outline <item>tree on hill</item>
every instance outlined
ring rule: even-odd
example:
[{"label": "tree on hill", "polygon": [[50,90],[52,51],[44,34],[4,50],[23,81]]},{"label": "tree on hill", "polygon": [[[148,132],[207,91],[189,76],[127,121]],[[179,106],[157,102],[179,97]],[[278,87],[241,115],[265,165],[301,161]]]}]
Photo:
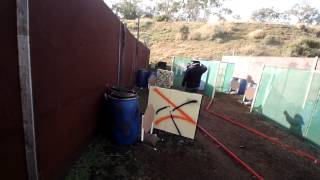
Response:
[{"label": "tree on hill", "polygon": [[178,12],[181,7],[181,1],[179,0],[161,0],[157,2],[155,10],[156,12],[154,13],[158,16],[160,16],[167,20],[172,19],[174,19],[174,15]]},{"label": "tree on hill", "polygon": [[120,13],[120,14],[123,18],[128,19],[130,20],[135,19],[142,15],[142,10],[138,7],[138,3],[142,2],[140,1],[142,0],[121,0],[121,1],[113,5],[112,8],[117,14]]},{"label": "tree on hill", "polygon": [[295,4],[288,12],[288,14],[292,16],[297,18],[299,23],[316,24],[320,24],[320,11],[317,9],[309,5],[309,4],[304,3],[302,4]]},{"label": "tree on hill", "polygon": [[204,19],[206,19],[211,15],[219,17],[220,19],[224,19],[224,16],[227,15],[231,14],[233,12],[229,9],[223,7],[223,2],[226,0],[182,0],[181,5],[183,12],[185,20],[188,20],[195,21],[199,20],[200,14],[203,11],[205,14]]},{"label": "tree on hill", "polygon": [[253,13],[250,18],[258,22],[263,22],[263,23],[267,22],[272,23],[288,23],[292,22],[292,18],[296,18],[298,22],[298,23],[315,24],[320,24],[320,11],[317,9],[309,5],[309,4],[304,3],[302,4],[295,4],[290,10],[283,12],[278,12],[276,11],[272,8],[265,8],[259,9],[253,12]]},{"label": "tree on hill", "polygon": [[159,19],[167,20],[171,19],[176,20],[183,20],[192,21],[207,20],[211,15],[216,16],[221,19],[224,19],[225,15],[229,15],[233,12],[229,9],[223,7],[223,2],[226,0],[159,0],[150,7],[143,10],[138,6],[143,0],[121,0],[114,4],[112,8],[116,13],[122,15],[120,16],[126,19],[134,19],[140,16],[145,15],[149,17],[152,16],[162,17]]},{"label": "tree on hill", "polygon": [[252,19],[258,22],[264,22],[262,23],[269,22],[277,22],[281,17],[281,13],[277,12],[272,8],[262,8],[258,10],[257,10],[252,13],[251,18]]}]

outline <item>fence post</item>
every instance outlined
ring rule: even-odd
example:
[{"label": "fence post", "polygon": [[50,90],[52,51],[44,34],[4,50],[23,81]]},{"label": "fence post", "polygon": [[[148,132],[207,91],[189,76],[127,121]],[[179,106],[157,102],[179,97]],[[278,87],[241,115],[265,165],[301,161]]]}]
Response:
[{"label": "fence post", "polygon": [[25,143],[26,162],[28,175],[28,180],[38,180],[37,152],[36,151],[35,125],[34,119],[33,96],[32,88],[31,65],[30,49],[29,24],[29,4],[28,0],[16,0],[17,10],[17,36],[18,48],[19,70],[20,91],[21,97],[21,103],[23,123]]},{"label": "fence post", "polygon": [[173,71],[174,62],[175,60],[175,56],[173,56],[171,60],[171,71]]},{"label": "fence post", "polygon": [[137,39],[139,42],[140,34],[140,16],[138,17],[137,28]]},{"label": "fence post", "polygon": [[308,84],[306,92],[303,103],[302,107],[305,108],[305,104],[306,105],[309,94],[311,88],[312,82],[314,78],[314,73],[317,67],[318,61],[318,57],[315,57],[314,61],[311,68],[311,74],[308,81]]},{"label": "fence post", "polygon": [[317,57],[316,55],[314,63],[312,68],[314,68],[311,70],[317,70],[319,59],[318,55]]},{"label": "fence post", "polygon": [[262,78],[265,67],[265,65],[263,65],[261,69],[259,78],[257,82],[258,82],[255,90],[254,97],[252,101],[252,103],[250,109],[250,113],[252,113],[254,106],[256,100],[257,94],[259,91],[259,90],[261,83]]}]

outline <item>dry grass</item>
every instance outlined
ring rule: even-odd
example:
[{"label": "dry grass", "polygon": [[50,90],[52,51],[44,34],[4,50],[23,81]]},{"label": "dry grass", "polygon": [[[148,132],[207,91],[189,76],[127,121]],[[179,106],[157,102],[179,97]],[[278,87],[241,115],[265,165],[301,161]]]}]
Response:
[{"label": "dry grass", "polygon": [[313,26],[312,29],[312,31],[317,38],[320,38],[320,26]]},{"label": "dry grass", "polygon": [[[319,27],[312,27],[308,27],[308,32],[302,31],[294,26],[262,24],[260,23],[234,23],[222,22],[214,24],[210,24],[198,22],[157,22],[150,20],[148,20],[149,27],[141,29],[140,39],[147,42],[151,50],[151,62],[155,62],[161,60],[171,62],[172,56],[200,57],[206,59],[220,59],[224,55],[253,55],[276,56],[290,56],[292,51],[292,45],[299,44],[301,39],[313,39],[320,40],[320,38],[316,38],[317,28]],[[179,37],[180,29],[184,25],[189,27],[190,34],[188,39],[184,41]],[[129,27],[133,34],[136,34],[136,30]],[[133,26],[135,22],[130,22]]]},{"label": "dry grass", "polygon": [[281,44],[281,40],[280,37],[271,35],[267,35],[266,37],[265,35],[264,41],[263,39],[264,44],[269,45],[279,45]]},{"label": "dry grass", "polygon": [[225,37],[232,33],[234,29],[232,24],[228,23],[219,23],[217,24],[205,24],[199,28],[191,32],[189,39],[192,40],[202,41],[205,40],[214,40],[218,38],[221,40],[227,38]]},{"label": "dry grass", "polygon": [[191,40],[211,40],[212,36],[213,35],[215,31],[215,27],[211,25],[207,24],[204,25],[200,27],[201,28],[195,29],[192,33],[190,37]]},{"label": "dry grass", "polygon": [[263,39],[266,35],[267,34],[263,31],[265,30],[259,29],[254,31],[253,31],[248,34],[248,37],[251,39]]},{"label": "dry grass", "polygon": [[305,32],[308,31],[308,27],[303,23],[299,23],[295,24],[295,27],[300,30]]}]

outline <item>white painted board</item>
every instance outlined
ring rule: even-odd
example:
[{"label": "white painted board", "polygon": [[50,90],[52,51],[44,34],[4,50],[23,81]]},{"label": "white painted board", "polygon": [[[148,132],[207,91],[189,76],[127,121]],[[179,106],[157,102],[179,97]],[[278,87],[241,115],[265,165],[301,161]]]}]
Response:
[{"label": "white painted board", "polygon": [[[179,135],[179,131],[182,136],[189,138],[194,139],[199,113],[202,97],[202,95],[194,93],[189,93],[177,90],[161,88],[155,86],[151,86],[149,90],[149,99],[148,104],[153,106],[155,111],[154,120],[154,128],[162,130],[171,133]],[[174,121],[174,123],[170,115],[172,114]],[[192,102],[185,105],[184,104],[188,102]],[[176,109],[175,108],[181,106],[180,108]],[[178,132],[177,127],[179,130]]]}]

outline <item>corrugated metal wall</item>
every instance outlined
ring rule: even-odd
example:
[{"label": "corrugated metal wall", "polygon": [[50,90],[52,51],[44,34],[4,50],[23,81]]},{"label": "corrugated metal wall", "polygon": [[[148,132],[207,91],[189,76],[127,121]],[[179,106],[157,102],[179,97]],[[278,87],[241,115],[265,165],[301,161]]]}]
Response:
[{"label": "corrugated metal wall", "polygon": [[1,84],[0,93],[0,136],[0,179],[26,179],[27,177],[25,157],[23,128],[20,95],[18,60],[17,37],[16,12],[16,2],[11,0],[5,0],[1,1],[0,10],[0,20],[2,24],[0,29],[1,39],[0,47],[1,51],[0,56],[1,61],[0,70],[0,80]]},{"label": "corrugated metal wall", "polygon": [[124,31],[125,37],[124,39],[125,41],[123,49],[123,55],[122,60],[121,67],[120,84],[123,86],[133,86],[135,81],[135,70],[136,70],[135,66],[137,59],[136,49],[137,47],[137,41],[133,35],[132,35],[128,29],[125,29]]},{"label": "corrugated metal wall", "polygon": [[39,175],[41,179],[49,179],[55,175],[65,163],[71,160],[72,156],[87,143],[95,131],[100,108],[100,103],[104,93],[106,84],[114,85],[117,81],[117,71],[119,55],[119,31],[120,23],[116,16],[99,0],[72,0],[66,1],[39,0],[30,2],[31,52],[33,83],[36,117],[38,136]]},{"label": "corrugated metal wall", "polygon": [[[117,85],[118,77],[123,86],[133,86],[137,60],[136,48],[137,40],[125,29],[125,38],[121,45],[121,22],[101,0],[71,0],[67,1],[59,0],[35,0],[30,2],[30,30],[31,64],[34,99],[34,109],[36,126],[38,166],[40,178],[45,180],[57,178],[64,173],[69,164],[88,143],[96,133],[97,123],[100,118],[103,96],[107,85]],[[16,10],[15,1],[6,0],[0,8],[1,19],[6,25],[0,31],[3,36],[1,46],[2,52],[0,57],[5,63],[1,65],[0,79],[5,85],[1,90],[1,111],[0,118],[3,122],[0,129],[1,145],[0,151],[1,163],[1,172],[5,172],[4,179],[26,179],[26,168],[21,110],[19,82],[16,25]],[[121,63],[120,72],[118,72],[119,63]],[[146,64],[149,59],[144,59]],[[146,58],[150,55],[142,55]]]},{"label": "corrugated metal wall", "polygon": [[138,52],[137,57],[138,55],[136,67],[138,69],[143,68],[147,68],[148,64],[148,60],[150,56],[150,50],[144,46],[144,44],[140,42],[138,42],[137,45],[138,49],[137,54]]}]

